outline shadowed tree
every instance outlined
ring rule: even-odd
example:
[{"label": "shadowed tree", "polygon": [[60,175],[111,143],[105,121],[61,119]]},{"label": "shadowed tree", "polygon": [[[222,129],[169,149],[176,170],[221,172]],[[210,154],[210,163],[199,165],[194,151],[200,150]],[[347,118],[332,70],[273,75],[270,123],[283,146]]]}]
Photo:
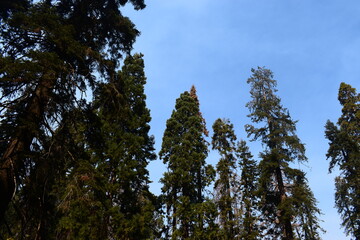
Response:
[{"label": "shadowed tree", "polygon": [[329,141],[329,148],[326,156],[330,161],[329,172],[332,172],[335,167],[338,166],[341,174],[335,179],[336,194],[335,192],[335,204],[343,220],[342,225],[345,229],[346,233],[352,235],[356,239],[360,239],[360,94],[356,93],[356,89],[345,83],[341,83],[339,90],[338,99],[342,107],[342,114],[337,123],[335,124],[329,120],[326,124],[325,136]]},{"label": "shadowed tree", "polygon": [[[84,95],[89,86],[94,89],[100,79],[110,82],[114,80],[117,67],[123,53],[129,53],[138,33],[132,22],[121,14],[120,7],[124,5],[129,1],[111,0],[90,1],[86,0],[69,0],[57,1],[53,0],[35,1],[18,0],[16,1],[1,1],[0,6],[0,36],[1,48],[0,52],[1,126],[2,141],[0,167],[0,219],[4,219],[4,214],[11,199],[27,198],[24,203],[36,206],[42,206],[37,211],[45,213],[50,212],[43,207],[44,196],[51,191],[53,179],[51,166],[61,166],[63,163],[46,161],[54,149],[55,135],[63,131],[59,128],[64,122],[68,121],[65,116],[84,105],[79,101],[79,97]],[[145,7],[143,0],[132,0],[135,9],[141,9]],[[42,220],[38,220],[37,228],[39,232],[47,228]],[[34,189],[37,196],[27,196],[31,191],[24,191],[27,187]],[[48,239],[47,234],[36,235],[36,239]],[[94,73],[99,73],[100,78],[96,79]],[[57,139],[64,139],[58,135]],[[39,201],[35,203],[29,199]]]}]

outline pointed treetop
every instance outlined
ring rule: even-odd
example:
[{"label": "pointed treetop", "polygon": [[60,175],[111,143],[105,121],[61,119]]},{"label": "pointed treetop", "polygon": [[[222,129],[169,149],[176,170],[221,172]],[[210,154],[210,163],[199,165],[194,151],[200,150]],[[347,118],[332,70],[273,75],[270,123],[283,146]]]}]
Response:
[{"label": "pointed treetop", "polygon": [[[198,106],[200,106],[199,100],[198,99],[196,87],[193,84],[190,90],[190,96],[194,99]],[[209,132],[206,127],[206,122],[202,115],[202,114],[199,110],[199,116],[201,117],[203,124],[204,129],[203,130],[204,135],[207,137],[209,136]]]},{"label": "pointed treetop", "polygon": [[197,91],[195,86],[193,84],[190,90],[190,96],[195,99],[196,99],[197,103],[198,102]]}]

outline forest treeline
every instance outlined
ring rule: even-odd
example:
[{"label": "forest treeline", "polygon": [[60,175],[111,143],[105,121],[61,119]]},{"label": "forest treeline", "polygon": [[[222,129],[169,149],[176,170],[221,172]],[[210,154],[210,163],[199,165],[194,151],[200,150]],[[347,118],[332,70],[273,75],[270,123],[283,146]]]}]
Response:
[{"label": "forest treeline", "polygon": [[[136,11],[145,8],[144,0],[40,0],[1,0],[0,5],[0,52],[0,85],[1,89],[0,118],[0,239],[188,239],[237,239],[250,240],[254,239],[311,240],[321,239],[321,212],[303,171],[294,167],[299,163],[306,162],[305,147],[296,134],[296,123],[277,95],[277,83],[271,71],[262,66],[252,70],[247,82],[251,89],[247,105],[249,122],[245,127],[249,140],[261,142],[263,147],[258,161],[254,159],[246,141],[238,138],[229,119],[219,118],[212,125],[212,131],[208,130],[200,108],[200,103],[194,86],[176,99],[174,109],[167,122],[158,156],[167,168],[160,181],[162,187],[159,197],[150,192],[148,163],[158,157],[154,148],[154,137],[149,134],[151,117],[146,104],[144,63],[142,54],[133,54],[132,49],[139,32],[129,18],[122,14],[121,8],[129,3]],[[341,82],[338,98],[343,110],[337,123],[327,121],[324,134],[328,142],[329,172],[339,168],[339,175],[335,180],[335,203],[341,217],[343,227],[348,235],[360,240],[360,96],[352,86]],[[210,150],[218,152],[219,159],[215,167],[206,162]]]}]

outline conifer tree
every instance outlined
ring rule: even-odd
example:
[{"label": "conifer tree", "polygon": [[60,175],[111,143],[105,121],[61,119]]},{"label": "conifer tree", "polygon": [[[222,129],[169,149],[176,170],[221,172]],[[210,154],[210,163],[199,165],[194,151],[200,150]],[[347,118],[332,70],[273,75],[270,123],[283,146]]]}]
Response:
[{"label": "conifer tree", "polygon": [[166,127],[163,138],[162,147],[159,156],[167,166],[167,170],[161,180],[164,203],[166,210],[168,229],[166,236],[167,239],[210,239],[203,234],[212,232],[207,229],[211,224],[211,219],[204,219],[212,214],[206,211],[212,208],[211,202],[205,200],[204,192],[206,187],[213,181],[214,175],[214,169],[209,165],[207,165],[205,160],[208,153],[208,144],[205,139],[207,133],[205,123],[199,109],[199,103],[194,86],[191,91],[182,93],[176,101],[175,110],[173,110],[171,117],[167,120]]},{"label": "conifer tree", "polygon": [[[315,200],[310,190],[307,185],[305,175],[302,171],[291,167],[291,163],[306,161],[305,148],[296,134],[296,122],[292,120],[287,109],[282,106],[280,102],[280,98],[276,95],[276,83],[270,70],[264,68],[252,69],[252,75],[247,81],[251,87],[250,92],[252,99],[247,105],[250,111],[250,117],[254,125],[246,125],[246,130],[249,136],[252,136],[254,140],[260,139],[266,149],[260,154],[261,160],[259,167],[260,172],[259,185],[259,191],[261,198],[260,203],[266,229],[264,233],[263,239],[278,239],[289,240],[298,238],[301,239],[319,239],[318,231],[320,230],[317,217],[319,210],[315,204]],[[307,212],[302,212],[296,211],[299,205],[303,206],[308,203]],[[295,236],[295,227],[304,223],[306,227],[312,230],[304,229],[297,229]],[[299,195],[300,191],[306,195]]]},{"label": "conifer tree", "polygon": [[[53,166],[64,166],[61,158],[56,158],[57,154],[72,158],[77,153],[74,146],[61,146],[57,139],[61,139],[70,144],[74,141],[58,134],[67,132],[62,127],[76,117],[67,116],[86,106],[77,96],[84,95],[89,86],[93,90],[100,79],[110,82],[114,81],[116,70],[123,54],[130,52],[138,32],[132,22],[121,14],[120,7],[131,1],[135,9],[145,8],[143,0],[122,1],[118,0],[110,1],[69,0],[59,1],[52,0],[34,1],[23,0],[9,1],[0,1],[0,36],[1,48],[0,52],[1,124],[1,133],[3,141],[1,148],[0,173],[0,220],[4,220],[4,214],[11,200],[20,200],[27,205],[22,205],[24,209],[30,209],[34,206],[42,206],[37,213],[32,214],[28,217],[20,211],[13,210],[26,223],[35,218],[36,239],[49,239],[45,233],[41,235],[40,230],[48,228],[43,219],[52,213],[50,200],[45,204],[46,199],[50,199],[51,185],[58,173],[66,173],[66,169],[54,169]],[[55,150],[55,146],[64,150],[65,155]],[[100,78],[96,79],[95,73],[99,73]]]},{"label": "conifer tree", "polygon": [[236,156],[238,160],[239,167],[241,171],[239,183],[239,202],[240,200],[241,225],[239,239],[246,240],[252,240],[259,239],[260,234],[258,220],[259,219],[258,212],[259,209],[258,204],[257,190],[258,186],[258,180],[259,174],[258,167],[245,141],[243,139],[237,143]]},{"label": "conifer tree", "polygon": [[[93,119],[88,123],[84,134],[88,156],[88,158],[77,160],[76,165],[72,168],[65,192],[66,198],[61,202],[68,202],[68,207],[62,209],[64,216],[61,220],[60,233],[66,239],[147,239],[157,234],[153,230],[156,199],[149,191],[149,178],[147,168],[149,160],[155,159],[153,144],[153,137],[149,136],[150,111],[146,107],[145,101],[144,86],[146,80],[143,69],[144,65],[141,54],[136,54],[126,58],[123,66],[114,81],[99,86],[95,96],[95,100],[92,107]],[[73,192],[74,196],[69,196],[69,192]]]},{"label": "conifer tree", "polygon": [[332,172],[335,167],[338,166],[341,174],[335,180],[336,193],[335,194],[335,204],[342,218],[342,225],[345,229],[346,233],[351,235],[356,239],[360,239],[360,94],[356,92],[356,89],[345,83],[341,83],[339,90],[338,99],[342,107],[342,114],[336,125],[329,120],[326,124],[325,136],[329,141],[329,148],[326,156],[330,161],[329,172]]},{"label": "conifer tree", "polygon": [[220,235],[222,239],[235,239],[235,237],[239,232],[237,215],[236,211],[237,205],[237,188],[239,184],[237,177],[236,170],[237,166],[235,152],[235,146],[236,136],[233,129],[233,123],[232,125],[228,119],[217,119],[213,125],[212,148],[218,151],[221,157],[216,166],[217,178],[215,182],[215,197],[219,211],[219,222],[221,229]]}]

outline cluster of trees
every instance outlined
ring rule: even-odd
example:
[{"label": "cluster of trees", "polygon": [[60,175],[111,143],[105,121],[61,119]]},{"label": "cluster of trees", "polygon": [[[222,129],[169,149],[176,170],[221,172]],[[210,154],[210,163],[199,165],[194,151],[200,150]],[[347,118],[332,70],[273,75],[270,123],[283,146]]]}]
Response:
[{"label": "cluster of trees", "polygon": [[[255,161],[244,140],[238,141],[233,129],[233,125],[228,119],[217,119],[213,125],[213,132],[211,144],[212,149],[218,151],[220,158],[215,169],[211,166],[206,164],[205,160],[208,153],[208,144],[206,140],[207,132],[205,122],[199,109],[199,103],[194,86],[189,92],[184,92],[176,101],[175,109],[167,122],[160,153],[160,157],[167,166],[167,170],[161,180],[166,219],[165,239],[313,239],[320,239],[321,229],[318,218],[320,211],[316,206],[316,201],[308,185],[304,172],[291,167],[292,163],[306,161],[305,149],[296,134],[295,122],[291,118],[286,108],[281,105],[280,99],[276,94],[276,83],[270,70],[264,68],[252,69],[253,75],[247,80],[251,87],[251,95],[252,99],[247,105],[250,111],[249,116],[253,124],[246,125],[246,131],[253,140],[261,140],[265,150],[260,154],[260,163]],[[212,194],[206,194],[206,190],[212,182],[214,187]]]},{"label": "cluster of trees", "polygon": [[[0,83],[1,92],[0,119],[1,150],[0,173],[0,201],[1,239],[144,239],[151,236],[157,199],[148,189],[149,177],[146,167],[149,161],[155,159],[153,136],[149,136],[150,115],[145,103],[144,85],[146,81],[141,54],[130,55],[133,43],[139,33],[130,19],[122,15],[120,8],[129,2],[137,9],[145,8],[143,0],[61,0],[32,1],[26,0],[5,0],[0,3],[1,30]],[[90,102],[86,100],[86,94],[93,98]]]},{"label": "cluster of trees", "polygon": [[[132,22],[120,12],[121,7],[130,2],[137,11],[145,7],[144,0],[46,0],[33,2],[29,0],[2,0],[0,4],[0,79],[1,96],[0,109],[0,239],[265,239],[320,239],[319,211],[303,171],[295,168],[293,163],[306,161],[305,148],[296,134],[296,124],[276,94],[276,82],[271,71],[264,68],[252,69],[252,75],[249,79],[251,100],[247,105],[251,122],[245,128],[251,140],[261,141],[264,147],[259,162],[255,161],[245,141],[237,139],[231,122],[227,119],[218,119],[214,122],[211,140],[202,114],[195,87],[181,94],[167,123],[159,156],[168,168],[161,179],[162,195],[156,196],[149,191],[149,174],[147,167],[149,161],[156,159],[153,136],[149,135],[150,112],[146,105],[144,62],[141,54],[131,54],[132,46],[139,33]],[[337,165],[341,174],[336,179],[336,205],[343,219],[343,225],[348,233],[360,240],[360,161],[360,95],[350,86],[344,83],[340,85],[339,100],[343,107],[343,113],[336,125],[329,121],[326,125],[326,136],[329,141],[330,172]],[[218,151],[220,158],[215,167],[205,163],[210,149]]]}]

